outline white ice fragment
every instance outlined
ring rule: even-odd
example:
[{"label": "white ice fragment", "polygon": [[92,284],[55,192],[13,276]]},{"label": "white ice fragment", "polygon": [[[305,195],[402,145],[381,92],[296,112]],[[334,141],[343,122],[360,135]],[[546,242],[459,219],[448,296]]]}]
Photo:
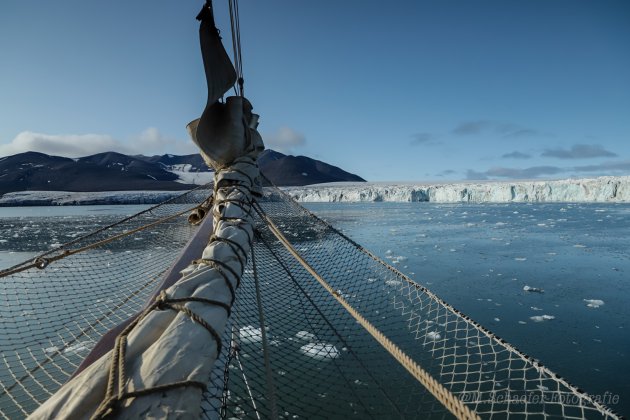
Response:
[{"label": "white ice fragment", "polygon": [[389,286],[397,286],[401,284],[402,282],[399,280],[390,279],[385,281],[385,284]]},{"label": "white ice fragment", "polygon": [[555,316],[549,315],[542,315],[540,316],[534,316],[530,317],[531,320],[535,322],[541,322],[555,319]]},{"label": "white ice fragment", "polygon": [[295,334],[296,338],[301,339],[308,341],[311,341],[315,339],[315,335],[309,332],[305,331],[299,331],[296,335]]},{"label": "white ice fragment", "polygon": [[517,257],[513,259],[516,261],[525,261],[528,259],[525,257]]},{"label": "white ice fragment", "polygon": [[239,332],[240,334],[240,338],[243,343],[247,343],[251,344],[261,342],[262,340],[262,336],[261,329],[249,325],[244,327],[240,328]]},{"label": "white ice fragment", "polygon": [[527,285],[526,284],[523,288],[524,291],[529,292],[543,293],[544,291],[544,290],[539,288],[533,287],[531,287]]},{"label": "white ice fragment", "polygon": [[603,300],[595,299],[583,299],[583,301],[587,303],[587,307],[594,308],[599,308],[599,307],[604,305],[604,301]]},{"label": "white ice fragment", "polygon": [[48,354],[54,353],[59,351],[59,348],[55,346],[51,346],[44,349],[44,352]]},{"label": "white ice fragment", "polygon": [[429,340],[436,341],[440,339],[441,339],[441,335],[436,331],[429,331],[426,336]]},{"label": "white ice fragment", "polygon": [[494,319],[495,322],[499,322],[500,320],[500,318],[496,317]]},{"label": "white ice fragment", "polygon": [[310,343],[301,347],[300,351],[307,356],[313,358],[317,360],[321,360],[334,359],[339,357],[340,353],[334,345],[325,343]]},{"label": "white ice fragment", "polygon": [[68,346],[64,349],[64,353],[75,353],[75,354],[83,351],[87,351],[91,348],[94,343],[90,341],[84,341],[82,342],[78,342],[75,344]]}]

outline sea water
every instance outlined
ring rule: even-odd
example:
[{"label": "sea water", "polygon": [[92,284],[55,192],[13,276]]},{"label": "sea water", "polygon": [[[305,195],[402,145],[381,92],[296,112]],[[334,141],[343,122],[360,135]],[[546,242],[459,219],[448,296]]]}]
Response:
[{"label": "sea water", "polygon": [[626,378],[630,365],[630,204],[451,204],[415,203],[312,203],[308,208],[458,309],[580,388],[606,402],[614,409],[626,416],[630,414],[630,384]]},{"label": "sea water", "polygon": [[[408,203],[315,203],[306,206],[349,236],[478,322],[587,392],[607,401],[612,408],[626,415],[630,414],[630,386],[624,375],[629,372],[630,328],[630,246],[630,204],[454,204]],[[0,269],[6,268],[43,251],[142,210],[147,206],[65,206],[46,207],[0,208]]]}]

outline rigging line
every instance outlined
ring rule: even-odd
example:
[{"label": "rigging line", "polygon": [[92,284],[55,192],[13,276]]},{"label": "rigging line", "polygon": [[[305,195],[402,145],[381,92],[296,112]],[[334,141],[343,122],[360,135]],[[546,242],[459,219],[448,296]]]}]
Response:
[{"label": "rigging line", "polygon": [[41,369],[45,369],[44,366],[53,361],[53,357],[61,354],[64,350],[78,341],[83,337],[88,335],[90,330],[95,330],[95,326],[108,319],[110,315],[115,314],[118,309],[122,308],[125,304],[138,295],[147,287],[153,284],[166,270],[164,270],[156,275],[155,277],[141,285],[138,289],[134,291],[121,302],[117,304],[107,312],[81,330],[73,339],[68,341],[63,349],[59,349],[51,355],[46,356],[47,358],[38,363],[35,367],[32,368],[20,378],[16,378],[17,380],[11,385],[3,388],[0,392],[0,397],[12,394],[8,393],[25,380],[32,376],[32,374]]},{"label": "rigging line", "polygon": [[238,80],[237,86],[235,86],[235,90],[240,96],[244,96],[244,81],[243,77],[242,54],[240,34],[240,18],[238,4],[238,0],[229,0],[230,26],[231,24],[232,43],[235,69],[237,73]]},{"label": "rigging line", "polygon": [[[257,237],[278,263],[291,281],[301,294],[300,299],[300,303],[304,297],[315,310],[337,338],[344,346],[374,383],[378,384],[382,392],[384,397],[391,405],[398,415],[402,417],[402,414],[397,405],[389,395],[386,389],[380,386],[380,382],[365,365],[359,356],[355,352],[353,348],[345,339],[324,313],[305,289],[297,280],[281,256],[277,254],[266,239],[258,233]],[[338,367],[340,374],[350,389],[367,412],[367,408],[364,404],[362,399],[357,395],[343,371]],[[316,329],[304,311],[304,304],[302,307],[304,316],[310,327],[314,330]],[[332,361],[338,366],[335,360]]]},{"label": "rigging line", "polygon": [[65,250],[60,254],[46,258],[40,256],[36,258],[29,265],[18,265],[17,268],[11,268],[6,270],[0,271],[0,278],[21,272],[31,268],[44,269],[51,263],[81,252],[96,248],[122,238],[136,233],[143,230],[157,225],[181,216],[197,208],[197,206],[193,207],[158,220],[123,233],[116,235],[110,237],[76,249]]},{"label": "rigging line", "polygon": [[261,420],[261,418],[250,386],[246,376],[245,373],[244,369],[239,356],[238,351],[235,356],[236,361],[237,360],[247,391],[257,418],[259,420]]},{"label": "rigging line", "polygon": [[287,193],[276,186],[261,172],[263,179],[271,185],[277,193],[284,197],[289,201],[296,204],[301,210],[311,217],[317,220],[323,225],[352,244],[355,248],[369,257],[386,269],[390,271],[416,289],[425,294],[438,304],[459,317],[489,338],[496,344],[501,346],[510,352],[516,355],[526,363],[534,366],[538,372],[542,372],[560,383],[570,389],[572,394],[582,399],[587,401],[599,410],[615,417],[614,410],[613,410],[599,402],[591,396],[585,393],[579,388],[572,384],[513,345],[509,343],[460,311],[425,287],[419,284],[397,269],[388,264],[380,258],[326,221],[296,202],[296,200]]},{"label": "rigging line", "polygon": [[[193,189],[155,205],[147,209],[126,217],[114,223],[91,232],[78,238],[72,240],[63,244],[58,248],[47,251],[35,257],[35,259],[42,258],[59,251],[73,244],[80,242],[107,230],[120,225],[126,222],[146,213],[150,213],[164,205],[171,204],[175,201],[184,197],[200,189],[209,189],[213,181],[206,184],[198,186]],[[26,261],[0,271],[0,278],[12,274],[16,273],[36,266],[31,263],[26,267],[22,268],[28,262]],[[212,192],[209,196],[212,197]]]},{"label": "rigging line", "polygon": [[267,390],[267,397],[271,406],[271,419],[278,420],[278,414],[274,382],[271,368],[268,339],[266,334],[262,300],[261,296],[260,285],[257,269],[254,251],[254,247],[251,247],[253,276],[255,284],[257,307],[258,305],[259,324],[260,322],[264,362],[266,374]]},{"label": "rigging line", "polygon": [[412,359],[394,343],[364,317],[337,292],[316,271],[298,252],[275,224],[264,212],[256,202],[255,208],[259,215],[266,223],[269,228],[276,237],[301,265],[338,301],[355,320],[417,380],[447,409],[459,419],[480,419],[474,412]]}]

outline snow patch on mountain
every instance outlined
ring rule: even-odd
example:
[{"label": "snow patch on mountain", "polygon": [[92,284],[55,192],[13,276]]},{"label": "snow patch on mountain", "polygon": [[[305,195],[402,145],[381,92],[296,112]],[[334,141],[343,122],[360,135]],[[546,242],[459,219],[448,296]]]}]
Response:
[{"label": "snow patch on mountain", "polygon": [[[160,163],[163,169],[176,175],[178,178],[175,182],[186,184],[201,185],[205,185],[213,180],[214,172],[204,169],[200,169],[188,163],[167,165]],[[166,156],[172,157],[172,155],[168,155]]]}]

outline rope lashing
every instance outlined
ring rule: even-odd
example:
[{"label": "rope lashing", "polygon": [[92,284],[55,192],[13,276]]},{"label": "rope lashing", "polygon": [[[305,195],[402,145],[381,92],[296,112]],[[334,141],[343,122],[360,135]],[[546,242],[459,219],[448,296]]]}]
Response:
[{"label": "rope lashing", "polygon": [[[221,301],[199,297],[169,298],[163,290],[151,306],[150,306],[118,335],[115,346],[112,352],[112,361],[110,368],[106,393],[102,402],[92,417],[92,420],[103,419],[115,413],[118,404],[124,400],[177,388],[193,386],[205,391],[208,385],[197,381],[180,381],[133,391],[125,391],[127,380],[125,369],[125,356],[127,341],[127,337],[139,323],[155,310],[169,309],[181,312],[188,316],[192,321],[200,325],[210,333],[217,344],[217,355],[222,352],[222,341],[220,335],[207,322],[194,312],[184,305],[186,303],[195,302],[222,307],[230,317],[231,311],[231,306]],[[116,382],[118,382],[118,393],[115,394]]]}]

